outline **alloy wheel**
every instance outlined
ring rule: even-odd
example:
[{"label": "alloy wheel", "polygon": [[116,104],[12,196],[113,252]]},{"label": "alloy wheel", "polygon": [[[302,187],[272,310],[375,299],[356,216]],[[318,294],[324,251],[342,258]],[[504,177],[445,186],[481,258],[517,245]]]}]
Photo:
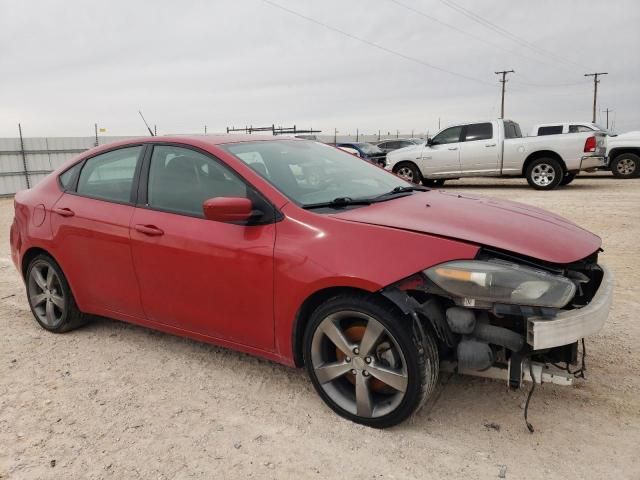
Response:
[{"label": "alloy wheel", "polygon": [[553,183],[556,176],[556,172],[553,166],[549,164],[545,163],[540,163],[533,168],[531,176],[534,183],[540,187],[544,187],[548,186]]},{"label": "alloy wheel", "polygon": [[405,357],[396,340],[384,326],[374,318],[362,312],[346,310],[329,315],[323,319],[314,333],[311,344],[311,358],[313,371],[319,384],[326,394],[340,407],[350,413],[365,418],[374,418],[386,415],[395,410],[402,401],[408,386],[408,375]]},{"label": "alloy wheel", "polygon": [[396,173],[399,176],[411,182],[415,181],[414,180],[413,170],[410,168],[405,166],[400,168],[399,168]]},{"label": "alloy wheel", "polygon": [[44,261],[41,261],[34,264],[29,272],[28,285],[28,294],[30,303],[35,314],[40,322],[49,327],[55,327],[61,322],[65,314],[66,305],[64,293],[60,279],[58,275],[50,264]]},{"label": "alloy wheel", "polygon": [[628,176],[634,173],[636,169],[636,163],[632,159],[628,158],[624,158],[617,162],[616,169],[619,174],[626,176]]}]

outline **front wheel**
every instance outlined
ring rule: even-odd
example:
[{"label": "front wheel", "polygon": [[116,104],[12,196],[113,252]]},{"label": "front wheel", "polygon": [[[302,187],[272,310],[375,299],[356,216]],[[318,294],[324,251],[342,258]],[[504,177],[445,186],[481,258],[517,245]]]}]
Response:
[{"label": "front wheel", "polygon": [[615,157],[612,161],[610,167],[614,176],[618,178],[633,178],[640,175],[640,156],[632,153],[624,153]]},{"label": "front wheel", "polygon": [[422,180],[422,176],[420,171],[418,167],[414,163],[408,162],[402,162],[393,169],[393,173],[397,175],[410,182],[420,184]]},{"label": "front wheel", "polygon": [[529,185],[535,189],[540,190],[551,190],[556,188],[560,183],[564,177],[564,172],[562,167],[556,159],[552,158],[538,158],[529,164],[525,172],[525,176]]},{"label": "front wheel", "polygon": [[325,403],[338,414],[354,422],[377,428],[389,427],[400,423],[420,408],[437,383],[439,364],[437,347],[434,338],[425,331],[425,338],[420,341],[411,327],[412,319],[402,315],[381,300],[372,295],[350,294],[335,297],[322,304],[312,315],[304,336],[304,359],[306,368],[316,390]]}]

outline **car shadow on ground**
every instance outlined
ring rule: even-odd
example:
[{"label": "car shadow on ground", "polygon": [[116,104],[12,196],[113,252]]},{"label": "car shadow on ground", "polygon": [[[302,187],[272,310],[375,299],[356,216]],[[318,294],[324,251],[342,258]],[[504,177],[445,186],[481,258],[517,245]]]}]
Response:
[{"label": "car shadow on ground", "polygon": [[[457,183],[453,182],[448,182],[442,187],[435,189],[439,190],[470,189],[505,190],[523,190],[534,192],[545,192],[542,190],[534,190],[525,183],[521,184],[505,183]],[[609,188],[604,181],[602,185],[584,184],[576,184],[575,181],[569,185],[560,187],[555,190],[599,190],[603,188]]]}]

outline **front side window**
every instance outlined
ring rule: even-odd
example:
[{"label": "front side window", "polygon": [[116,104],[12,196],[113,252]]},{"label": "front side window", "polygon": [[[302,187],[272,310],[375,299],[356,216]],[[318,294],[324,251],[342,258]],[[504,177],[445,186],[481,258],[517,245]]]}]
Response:
[{"label": "front side window", "polygon": [[[219,197],[238,197],[249,198],[247,185],[231,170],[209,156],[190,149],[174,146],[156,145],[153,149],[149,171],[147,194],[147,203],[150,207],[166,211],[195,216],[203,217],[203,203],[208,199]],[[265,174],[264,165],[259,156],[247,156],[247,163],[251,163],[260,174]]]},{"label": "front side window", "polygon": [[263,177],[286,196],[299,205],[305,205],[331,201],[337,198],[353,198],[374,197],[390,191],[396,187],[406,187],[410,184],[396,176],[339,149],[318,142],[286,140],[235,143],[221,146],[227,151],[243,162],[251,166],[254,159],[259,157],[264,165]]},{"label": "front side window", "polygon": [[512,138],[522,138],[522,134],[520,128],[518,124],[512,121],[504,121],[505,138],[509,139]]},{"label": "front side window", "polygon": [[460,142],[460,137],[462,130],[462,126],[458,126],[454,127],[448,128],[438,134],[433,138],[432,145],[438,145],[445,144],[456,143]]},{"label": "front side window", "polygon": [[485,140],[491,139],[493,136],[493,125],[490,123],[482,123],[478,124],[466,125],[465,141],[468,142],[470,141]]},{"label": "front side window", "polygon": [[570,125],[569,128],[569,133],[575,133],[590,132],[594,131],[594,129],[584,125]]},{"label": "front side window", "polygon": [[77,193],[83,195],[104,200],[125,203],[130,202],[136,166],[143,146],[134,146],[112,151],[90,158],[84,163],[78,180]]}]

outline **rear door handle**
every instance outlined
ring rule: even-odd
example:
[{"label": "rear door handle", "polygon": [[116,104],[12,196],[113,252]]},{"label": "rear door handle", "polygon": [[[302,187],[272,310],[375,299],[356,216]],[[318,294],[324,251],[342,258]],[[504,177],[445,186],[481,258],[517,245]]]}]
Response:
[{"label": "rear door handle", "polygon": [[447,149],[449,150],[458,150],[458,147],[451,147],[449,148]]},{"label": "rear door handle", "polygon": [[64,217],[70,217],[75,215],[75,214],[71,209],[67,208],[54,208],[51,210],[55,213]]},{"label": "rear door handle", "polygon": [[164,234],[163,230],[160,229],[152,225],[146,225],[136,224],[134,227],[136,231],[138,231],[146,235],[153,236],[159,236]]},{"label": "rear door handle", "polygon": [[494,143],[492,144],[486,144],[485,147],[494,147],[497,145]]}]

